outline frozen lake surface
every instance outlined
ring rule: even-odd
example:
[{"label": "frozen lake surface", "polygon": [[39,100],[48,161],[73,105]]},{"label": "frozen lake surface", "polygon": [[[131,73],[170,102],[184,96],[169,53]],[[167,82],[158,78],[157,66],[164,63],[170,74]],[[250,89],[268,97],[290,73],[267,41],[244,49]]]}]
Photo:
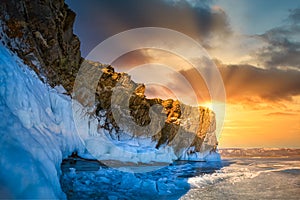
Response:
[{"label": "frozen lake surface", "polygon": [[[62,166],[63,173],[61,180],[63,191],[66,192],[69,199],[80,199],[84,198],[93,199],[194,199],[299,199],[300,195],[300,162],[298,157],[292,158],[230,158],[224,159],[220,162],[176,162],[168,166],[155,171],[144,173],[134,173],[124,172],[101,165],[98,161],[90,161],[78,159],[76,161],[71,159],[65,160]],[[153,167],[151,166],[142,166],[145,167]]]},{"label": "frozen lake surface", "polygon": [[300,163],[299,158],[240,158],[236,159],[232,158],[226,161],[231,163],[215,173],[189,179],[191,189],[181,198],[183,199],[250,199],[300,199]]}]

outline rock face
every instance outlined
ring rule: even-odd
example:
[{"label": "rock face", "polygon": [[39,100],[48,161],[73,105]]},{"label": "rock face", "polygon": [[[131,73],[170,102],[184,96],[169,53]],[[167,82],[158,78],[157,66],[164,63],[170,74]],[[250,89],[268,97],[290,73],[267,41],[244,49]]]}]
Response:
[{"label": "rock face", "polygon": [[5,37],[6,45],[21,58],[23,59],[25,63],[34,69],[41,78],[52,86],[61,85],[70,93],[79,67],[81,62],[80,47],[80,43],[78,37],[73,34],[73,23],[75,19],[75,13],[65,4],[63,0],[2,0],[0,6],[0,18],[2,31],[1,38]]},{"label": "rock face", "polygon": [[[36,72],[41,79],[49,84],[53,87],[60,85],[64,87],[69,95],[72,93],[74,83],[79,69],[83,62],[86,67],[85,74],[92,77],[94,74],[94,70],[101,70],[102,76],[97,79],[97,87],[95,92],[96,100],[92,105],[85,104],[89,101],[82,96],[75,94],[73,97],[81,103],[96,108],[91,114],[95,115],[99,121],[98,128],[102,128],[108,130],[113,139],[119,140],[124,132],[130,132],[133,137],[151,137],[156,144],[156,148],[166,145],[173,146],[176,155],[181,155],[183,150],[190,154],[207,151],[215,150],[217,145],[215,133],[216,125],[214,113],[209,109],[202,107],[193,107],[183,104],[176,100],[148,99],[144,96],[145,89],[144,85],[133,82],[128,74],[115,72],[113,67],[83,60],[80,54],[80,43],[78,37],[73,34],[73,23],[75,19],[75,13],[69,9],[63,0],[35,0],[31,1],[25,0],[3,0],[0,5],[0,26],[1,40],[8,48],[14,52],[29,66]],[[93,83],[80,83],[83,89],[88,89]]]},{"label": "rock face", "polygon": [[[95,107],[91,114],[96,115],[99,123],[98,128],[102,128],[107,130],[113,139],[117,140],[121,140],[123,132],[129,133],[134,137],[151,137],[156,144],[156,148],[166,145],[172,146],[175,152],[176,156],[180,157],[184,152],[187,156],[199,152],[212,151],[216,150],[217,144],[217,140],[215,135],[216,125],[215,116],[213,112],[207,108],[201,107],[194,107],[183,104],[176,100],[171,99],[163,100],[158,98],[152,99],[148,99],[144,94],[146,85],[135,83],[128,74],[115,72],[113,67],[90,61],[83,61],[81,73],[88,78],[80,80],[76,88],[77,93],[72,97],[86,106]],[[95,95],[95,102],[93,98],[87,98],[88,94],[89,90],[91,95]],[[92,91],[91,85],[96,85],[95,91]],[[100,79],[96,76],[101,73]],[[94,82],[89,81],[94,80]]]}]

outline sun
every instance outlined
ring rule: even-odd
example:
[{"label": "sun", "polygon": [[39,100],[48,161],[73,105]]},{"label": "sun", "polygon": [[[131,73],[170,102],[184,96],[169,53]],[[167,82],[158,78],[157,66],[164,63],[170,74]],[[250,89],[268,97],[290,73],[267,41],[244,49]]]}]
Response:
[{"label": "sun", "polygon": [[213,105],[211,101],[207,102],[201,103],[199,103],[199,105],[210,109],[212,110],[213,109]]}]

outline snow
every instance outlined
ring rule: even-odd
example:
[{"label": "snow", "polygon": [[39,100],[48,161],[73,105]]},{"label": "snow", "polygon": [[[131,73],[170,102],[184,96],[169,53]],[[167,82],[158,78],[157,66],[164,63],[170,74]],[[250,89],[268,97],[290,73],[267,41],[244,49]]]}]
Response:
[{"label": "snow", "polygon": [[71,102],[69,98],[56,92],[57,91],[42,83],[31,70],[21,62],[19,58],[12,54],[4,47],[0,45],[0,113],[1,117],[0,130],[0,190],[2,198],[66,198],[60,187],[59,178],[61,173],[60,166],[62,159],[66,157],[76,150],[80,152],[85,149],[76,133],[76,130],[73,122],[71,108]]}]

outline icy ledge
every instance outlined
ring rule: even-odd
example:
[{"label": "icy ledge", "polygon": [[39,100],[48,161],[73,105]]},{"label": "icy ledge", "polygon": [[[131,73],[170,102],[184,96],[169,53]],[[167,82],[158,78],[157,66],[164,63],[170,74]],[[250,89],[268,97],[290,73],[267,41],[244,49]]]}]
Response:
[{"label": "icy ledge", "polygon": [[62,159],[68,156],[75,150],[81,152],[84,148],[76,133],[72,117],[71,101],[67,96],[59,94],[56,90],[51,88],[40,81],[32,70],[23,64],[19,58],[13,55],[4,47],[0,46],[0,133],[0,196],[3,198],[28,198],[33,199],[48,198],[65,198],[65,194],[61,190],[59,179],[61,173],[60,166]]},{"label": "icy ledge", "polygon": [[[181,148],[182,153],[180,157],[175,154],[173,146],[164,144],[157,148],[157,142],[150,137],[134,137],[129,133],[123,131],[119,131],[117,136],[117,131],[113,128],[109,131],[103,128],[98,128],[99,124],[97,119],[88,114],[90,109],[89,107],[82,107],[82,105],[75,100],[73,105],[74,113],[74,118],[77,130],[85,144],[87,150],[83,153],[78,153],[80,157],[88,159],[95,159],[105,161],[110,160],[114,160],[126,163],[164,163],[167,165],[175,160],[198,161],[220,161],[221,159],[219,153],[211,149],[209,145],[205,148],[206,144],[215,139],[214,132],[207,133],[204,141],[202,145],[203,149],[201,152],[195,152],[195,147],[191,147]],[[107,121],[101,117],[100,124],[102,120]],[[108,166],[114,167],[112,164]],[[128,120],[132,120],[129,117]],[[188,153],[192,151],[194,153]]]},{"label": "icy ledge", "polygon": [[[164,146],[159,149],[155,149],[155,145],[151,140],[145,139],[141,139],[123,138],[122,142],[112,141],[105,132],[105,130],[97,129],[97,124],[95,120],[84,114],[80,120],[81,124],[74,125],[71,100],[68,96],[61,94],[59,88],[54,89],[40,81],[34,72],[19,59],[4,47],[0,46],[0,152],[0,196],[3,198],[25,198],[36,199],[45,198],[49,199],[58,198],[63,199],[67,197],[61,190],[59,178],[61,174],[60,166],[63,159],[75,151],[80,155],[91,158],[77,133],[78,128],[87,133],[86,137],[81,135],[89,150],[93,150],[93,154],[104,160],[111,159],[127,162],[171,162],[178,159],[174,154],[173,149],[168,146]],[[191,155],[185,155],[180,159],[189,160],[220,160],[218,153],[203,152]],[[148,152],[147,156],[140,152]],[[118,146],[121,148],[114,148]]]}]

